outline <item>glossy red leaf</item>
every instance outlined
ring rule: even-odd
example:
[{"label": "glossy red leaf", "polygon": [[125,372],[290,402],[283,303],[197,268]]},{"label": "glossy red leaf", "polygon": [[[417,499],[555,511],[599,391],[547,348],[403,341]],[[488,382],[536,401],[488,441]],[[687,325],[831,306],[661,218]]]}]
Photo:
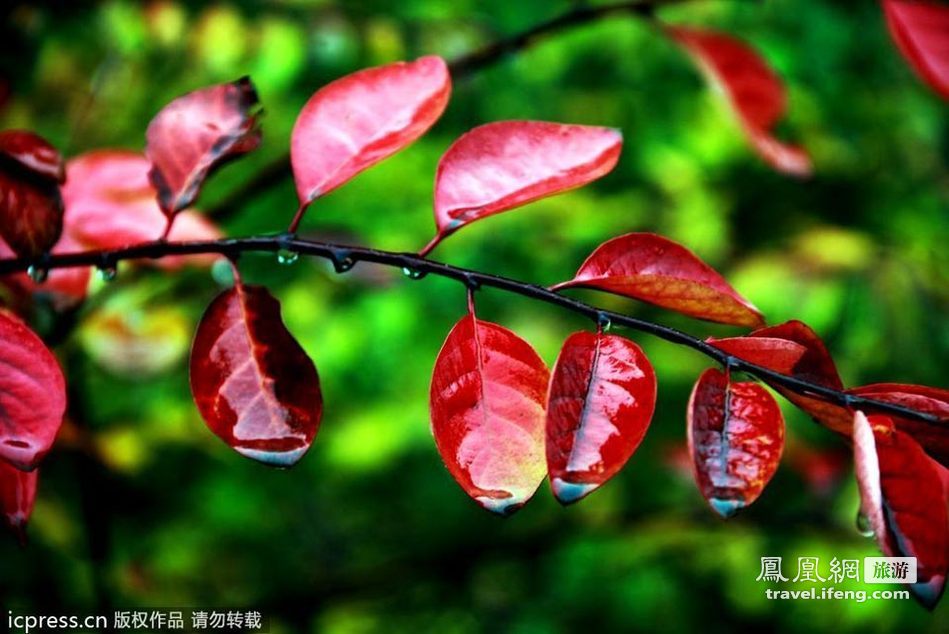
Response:
[{"label": "glossy red leaf", "polygon": [[430,250],[442,239],[465,225],[482,218],[518,207],[539,199],[582,186],[607,174],[617,163],[622,146],[622,133],[616,129],[535,121],[503,121],[480,126],[463,135],[448,149],[439,162],[435,185],[435,218],[438,234],[425,251]]},{"label": "glossy red leaf", "polygon": [[643,351],[634,343],[622,337],[600,333],[578,332],[571,335],[563,345],[552,374],[547,403],[546,448],[548,474],[555,497],[563,504],[577,502],[611,478],[623,467],[639,446],[649,426],[655,406],[657,385],[654,371]]},{"label": "glossy red leaf", "polygon": [[917,411],[938,416],[943,420],[943,425],[934,425],[893,415],[889,416],[899,429],[913,437],[928,453],[944,465],[949,465],[949,391],[939,388],[917,385],[890,383],[880,383],[853,388],[847,391],[852,394],[910,408]]},{"label": "glossy red leaf", "polygon": [[707,343],[741,360],[761,366],[783,374],[789,374],[807,351],[805,347],[793,341],[778,338],[766,337],[737,337],[723,339],[707,338]]},{"label": "glossy red leaf", "polygon": [[32,513],[36,497],[38,477],[38,470],[27,472],[22,471],[0,460],[0,511],[3,515],[6,526],[10,529],[23,541],[25,537],[25,527]]},{"label": "glossy red leaf", "polygon": [[[843,385],[834,362],[821,338],[807,325],[797,320],[793,320],[775,326],[758,329],[747,336],[752,337],[777,338],[798,343],[806,349],[805,353],[792,369],[789,375],[835,390],[843,390]],[[776,390],[796,406],[806,412],[820,423],[839,433],[849,435],[852,427],[852,412],[846,408],[815,398],[799,395],[783,387],[774,385]]]},{"label": "glossy red leaf", "polygon": [[341,78],[321,88],[307,102],[296,121],[291,138],[291,160],[299,198],[303,206],[338,187],[360,173],[410,144],[427,131],[439,119],[447,104],[451,90],[451,80],[444,60],[436,56],[427,56],[412,62],[400,62],[359,71]]},{"label": "glossy red leaf", "polygon": [[63,205],[58,186],[63,177],[62,160],[57,150],[46,141],[32,132],[12,130],[0,132],[0,236],[15,253],[22,257],[34,257],[49,251],[60,237],[63,223]]},{"label": "glossy red leaf", "polygon": [[303,349],[287,330],[281,318],[279,302],[263,287],[239,285],[223,292],[211,304],[202,318],[196,334],[192,350],[190,368],[192,394],[200,413],[211,430],[241,455],[272,466],[289,467],[299,461],[309,448],[317,432],[322,414],[322,397],[316,368]]},{"label": "glossy red leaf", "polygon": [[690,316],[710,321],[742,326],[758,326],[764,323],[763,316],[755,307],[742,297],[716,272],[685,247],[663,237],[649,233],[631,233],[610,240],[599,246],[582,265],[573,279],[554,286],[553,290],[571,287],[590,287],[643,301]]},{"label": "glossy red leaf", "polygon": [[167,105],[153,118],[146,132],[146,154],[153,165],[149,176],[157,192],[160,207],[169,218],[193,203],[210,171],[227,160],[256,149],[260,142],[260,132],[257,126],[258,97],[251,81],[246,77],[231,83],[221,84],[195,91],[178,98]]},{"label": "glossy red leaf", "polygon": [[884,556],[917,557],[917,582],[909,587],[921,603],[931,609],[938,603],[944,589],[949,562],[949,516],[939,466],[927,457],[920,445],[910,436],[896,429],[892,421],[884,416],[864,416],[862,412],[856,412],[853,426],[855,460],[862,510],[869,520]]},{"label": "glossy red leaf", "polygon": [[949,4],[916,0],[883,0],[883,6],[890,34],[904,57],[919,76],[936,92],[944,99],[949,99]]},{"label": "glossy red leaf", "polygon": [[714,84],[720,87],[727,97],[749,141],[760,156],[775,169],[791,175],[806,176],[812,172],[811,160],[803,149],[783,143],[773,136],[772,129],[786,112],[786,96],[784,87],[780,79],[756,51],[736,38],[721,33],[691,28],[673,27],[668,29],[669,35],[686,50]]},{"label": "glossy red leaf", "polygon": [[435,363],[430,392],[431,426],[438,450],[450,473],[467,494],[487,510],[503,515],[510,515],[526,503],[543,480],[546,472],[544,453],[545,408],[549,375],[547,367],[529,344],[510,331],[496,324],[479,320],[471,312],[456,324],[445,341]]},{"label": "glossy red leaf", "polygon": [[63,183],[65,179],[63,160],[59,152],[43,138],[30,131],[18,130],[8,130],[0,132],[0,155],[17,162],[25,169],[38,176],[56,183]]},{"label": "glossy red leaf", "polygon": [[[150,162],[142,154],[123,150],[98,150],[81,155],[69,161],[67,166],[68,180],[62,191],[66,207],[65,234],[82,247],[88,249],[113,249],[158,239],[162,236],[167,222],[156,200],[155,191],[149,179]],[[201,240],[213,240],[221,237],[221,232],[211,221],[193,210],[185,210],[178,213],[168,238],[174,241]],[[218,256],[201,256],[173,257],[147,261],[155,266],[168,269],[178,268],[184,264],[210,265]]]},{"label": "glossy red leaf", "polygon": [[695,476],[701,492],[714,510],[726,519],[756,500],[777,469],[784,446],[784,421],[777,403],[764,387],[752,382],[730,382],[724,373],[716,369],[708,369],[698,378],[689,401],[687,432],[689,451],[692,458]]},{"label": "glossy red leaf", "polygon": [[62,423],[66,405],[65,381],[57,360],[36,334],[21,320],[10,312],[0,309],[0,459],[22,470],[33,470],[49,450]]}]

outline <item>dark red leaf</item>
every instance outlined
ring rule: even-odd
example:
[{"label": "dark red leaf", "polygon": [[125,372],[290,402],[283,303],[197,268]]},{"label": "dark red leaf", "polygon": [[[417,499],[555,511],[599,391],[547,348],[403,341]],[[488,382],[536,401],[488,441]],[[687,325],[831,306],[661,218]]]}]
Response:
[{"label": "dark red leaf", "polygon": [[883,6],[889,31],[905,59],[921,78],[944,99],[949,99],[949,6],[943,3],[915,0],[883,0]]},{"label": "dark red leaf", "polygon": [[251,81],[246,77],[231,83],[217,85],[192,92],[176,99],[167,105],[153,118],[146,132],[146,153],[153,166],[149,176],[157,192],[160,207],[169,218],[193,203],[210,171],[227,160],[256,149],[260,142],[260,132],[257,126],[258,97]]},{"label": "dark red leaf", "polygon": [[891,383],[880,383],[853,388],[847,391],[852,394],[910,408],[920,412],[931,414],[941,417],[943,424],[939,426],[897,416],[891,416],[897,428],[913,437],[931,455],[944,465],[949,465],[949,421],[949,391],[927,386]]},{"label": "dark red leaf", "polygon": [[22,471],[0,460],[0,511],[3,515],[6,526],[14,532],[22,541],[25,536],[25,527],[32,513],[36,496],[38,476],[38,470],[27,472]]},{"label": "dark red leaf", "polygon": [[886,416],[866,416],[858,411],[854,417],[853,434],[856,470],[861,497],[861,509],[868,519],[884,556],[917,557],[917,582],[909,587],[921,603],[931,609],[937,604],[944,589],[949,562],[949,517],[939,466],[928,458],[918,443],[908,435],[896,429],[892,421]]},{"label": "dark red leaf", "polygon": [[438,450],[448,470],[466,493],[487,510],[503,515],[510,515],[526,503],[543,480],[546,472],[544,448],[545,407],[549,374],[547,367],[529,344],[510,331],[498,325],[476,319],[472,312],[457,323],[445,341],[435,363],[430,394],[431,426]]},{"label": "dark red leaf", "polygon": [[536,200],[582,186],[610,172],[617,163],[622,146],[622,134],[616,129],[535,121],[503,121],[480,126],[463,135],[448,149],[439,162],[435,186],[435,218],[438,234],[424,252],[431,250],[439,241],[465,225],[485,217],[512,209]]},{"label": "dark red leaf", "polygon": [[0,310],[0,458],[21,470],[33,470],[51,447],[62,422],[66,406],[65,380],[57,360],[36,334],[20,319],[8,311]]},{"label": "dark red leaf", "polygon": [[[779,338],[798,343],[806,349],[805,353],[790,372],[792,376],[835,390],[843,390],[843,385],[834,362],[822,340],[810,327],[800,321],[792,320],[779,325],[763,328],[750,333],[749,337]],[[799,395],[783,387],[774,385],[775,390],[820,423],[839,433],[849,435],[852,427],[852,412],[846,408],[819,399]]]},{"label": "dark red leaf", "polygon": [[8,130],[0,132],[0,155],[17,162],[24,168],[38,176],[60,184],[64,182],[65,176],[63,161],[59,152],[43,138],[30,131],[18,130]]},{"label": "dark red leaf", "polygon": [[58,186],[63,177],[62,160],[57,150],[42,138],[30,132],[12,130],[0,133],[0,236],[15,253],[22,257],[34,257],[49,251],[57,241],[62,233],[63,215],[63,205]]},{"label": "dark red leaf", "polygon": [[310,447],[318,429],[322,414],[322,397],[316,367],[282,322],[278,301],[263,287],[239,284],[235,287],[223,292],[212,302],[200,322],[192,349],[190,368],[192,394],[199,411],[211,430],[240,454],[271,466],[288,467],[298,462]]},{"label": "dark red leaf", "polygon": [[688,443],[697,482],[702,493],[713,509],[721,516],[727,518],[756,500],[777,469],[784,445],[784,422],[780,409],[772,396],[759,384],[747,382],[730,382],[724,373],[716,369],[708,369],[698,378],[688,404]]},{"label": "dark red leaf", "polygon": [[723,339],[707,338],[707,342],[726,353],[743,360],[785,374],[790,374],[795,366],[807,351],[805,347],[793,341],[778,338],[766,337],[736,337]]},{"label": "dark red leaf", "polygon": [[561,503],[567,504],[578,501],[607,481],[623,467],[639,446],[649,426],[655,406],[657,385],[653,368],[638,345],[622,337],[600,333],[578,332],[571,335],[564,344],[553,371],[548,397],[546,435],[547,468],[554,494]]},{"label": "dark red leaf", "polygon": [[[62,191],[66,207],[65,222],[65,234],[84,249],[113,249],[157,239],[161,237],[166,226],[166,219],[157,203],[155,191],[149,180],[150,162],[140,153],[121,150],[98,150],[81,155],[69,161],[67,166],[68,180]],[[168,238],[175,241],[200,240],[213,240],[221,237],[221,233],[212,222],[195,211],[186,210],[178,213]],[[169,269],[178,268],[183,264],[210,265],[218,256],[173,257],[146,261],[155,266]]]},{"label": "dark red leaf", "polygon": [[447,104],[451,90],[451,81],[445,61],[436,56],[427,56],[410,63],[400,62],[363,70],[343,77],[323,87],[312,96],[302,110],[294,127],[291,139],[291,161],[301,206],[305,206],[348,181],[359,173],[409,145],[427,131],[439,119]]},{"label": "dark red leaf", "polygon": [[746,44],[733,37],[711,31],[679,27],[667,28],[670,36],[690,54],[712,82],[721,87],[735,112],[747,137],[758,154],[775,169],[792,175],[807,176],[812,170],[810,158],[803,149],[785,144],[775,138],[771,131],[787,110],[785,90],[780,79],[761,57]]},{"label": "dark red leaf", "polygon": [[554,286],[553,290],[571,287],[590,287],[647,302],[697,318],[716,322],[744,326],[758,326],[764,323],[761,313],[738,293],[715,271],[682,245],[652,233],[631,233],[610,240],[599,246],[582,265],[573,279]]}]

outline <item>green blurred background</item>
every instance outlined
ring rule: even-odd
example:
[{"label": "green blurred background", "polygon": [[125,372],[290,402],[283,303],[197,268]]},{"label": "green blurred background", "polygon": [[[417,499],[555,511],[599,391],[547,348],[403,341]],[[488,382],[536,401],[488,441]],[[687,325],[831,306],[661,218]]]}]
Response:
[{"label": "green blurred background", "polygon": [[[240,263],[245,279],[268,285],[283,302],[285,321],[319,367],[326,403],[323,424],[310,454],[292,471],[272,470],[236,455],[206,429],[191,402],[186,367],[191,331],[221,283],[205,270],[170,274],[126,267],[110,285],[99,284],[79,316],[82,325],[56,349],[67,366],[76,421],[44,464],[28,549],[0,540],[0,606],[44,613],[149,606],[243,607],[264,611],[274,632],[420,632],[731,631],[740,626],[789,631],[948,631],[946,601],[931,615],[911,601],[772,602],[757,581],[761,556],[783,556],[787,576],[794,576],[798,556],[853,558],[878,554],[853,525],[858,499],[845,444],[788,407],[788,446],[782,467],[757,504],[726,524],[708,510],[683,464],[684,410],[691,384],[709,362],[699,355],[632,332],[651,357],[661,382],[656,418],[636,456],[620,475],[578,506],[560,508],[544,484],[532,502],[509,520],[490,516],[465,497],[441,464],[428,429],[428,380],[439,345],[464,308],[464,289],[442,279],[407,280],[397,272],[362,264],[342,276],[318,260],[280,266],[273,257],[248,256]],[[545,284],[567,279],[596,244],[630,230],[656,231],[686,244],[721,271],[774,322],[802,318],[824,336],[848,385],[889,380],[945,386],[948,353],[949,133],[946,105],[917,81],[889,41],[877,2],[700,0],[659,13],[670,21],[718,28],[747,38],[779,71],[789,85],[790,111],[780,135],[804,143],[816,162],[816,177],[802,182],[773,173],[752,154],[720,97],[707,89],[688,60],[641,21],[624,14],[556,35],[456,83],[447,113],[425,138],[314,205],[301,231],[310,236],[399,250],[419,249],[432,234],[431,190],[437,158],[460,132],[497,119],[529,118],[620,127],[627,140],[618,169],[592,186],[469,226],[437,249],[436,259]],[[295,115],[315,88],[357,68],[434,53],[451,58],[560,14],[572,3],[552,0],[167,2],[19,3],[4,9],[2,73],[11,93],[0,114],[0,127],[32,128],[72,156],[97,147],[143,148],[146,123],[171,98],[198,87],[251,74],[266,109],[263,148],[216,174],[198,207],[215,210],[228,235],[280,232],[290,220],[297,199],[286,177],[250,198],[232,196],[242,183],[285,154]],[[565,336],[590,324],[552,307],[487,290],[479,295],[479,315],[515,329],[551,364]],[[617,298],[575,291],[577,296],[706,336],[738,331],[682,319]],[[52,321],[39,310],[38,328]]]}]

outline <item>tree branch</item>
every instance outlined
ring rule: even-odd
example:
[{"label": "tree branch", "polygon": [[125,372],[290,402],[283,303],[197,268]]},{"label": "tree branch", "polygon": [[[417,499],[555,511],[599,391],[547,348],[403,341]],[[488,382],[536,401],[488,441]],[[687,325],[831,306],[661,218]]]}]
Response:
[{"label": "tree branch", "polygon": [[107,269],[124,260],[155,259],[177,255],[220,254],[233,259],[245,252],[274,252],[286,250],[327,259],[341,272],[348,270],[357,262],[363,261],[411,271],[416,278],[431,274],[460,281],[471,289],[491,287],[561,307],[602,324],[608,320],[610,324],[627,327],[696,350],[733,371],[742,371],[774,385],[786,388],[797,394],[812,397],[841,406],[879,412],[938,426],[949,424],[949,420],[901,406],[851,394],[797,378],[736,358],[700,339],[673,328],[610,311],[567,297],[538,285],[429,260],[414,253],[404,253],[300,239],[290,234],[283,235],[182,242],[153,241],[108,251],[89,251],[45,256],[34,260],[23,258],[0,259],[0,275],[26,271],[31,265],[45,269],[91,266]]},{"label": "tree branch", "polygon": [[[687,2],[691,0],[627,0],[605,5],[578,5],[561,15],[462,56],[449,63],[450,75],[456,80],[472,75],[496,63],[505,57],[527,48],[548,36],[568,29],[590,23],[609,16],[624,12],[648,18],[658,6]],[[266,165],[242,184],[205,212],[208,216],[220,220],[229,216],[240,208],[241,204],[292,176],[288,154],[277,157],[272,163]]]}]

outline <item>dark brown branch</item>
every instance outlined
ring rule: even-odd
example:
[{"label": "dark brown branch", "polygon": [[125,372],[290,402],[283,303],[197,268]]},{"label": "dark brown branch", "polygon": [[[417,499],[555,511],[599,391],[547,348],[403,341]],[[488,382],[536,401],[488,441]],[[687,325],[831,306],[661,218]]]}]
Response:
[{"label": "dark brown branch", "polygon": [[[548,36],[611,16],[623,13],[647,17],[659,6],[680,3],[689,0],[627,0],[605,5],[578,5],[561,15],[462,56],[449,63],[452,79],[457,80],[474,74],[521,50],[525,49]],[[288,155],[282,155],[267,165],[212,207],[206,210],[207,215],[218,220],[228,217],[239,209],[242,204],[292,176]]]},{"label": "dark brown branch", "polygon": [[734,357],[698,338],[673,328],[610,311],[564,296],[540,286],[430,260],[413,253],[404,253],[300,239],[285,235],[226,239],[214,241],[168,242],[162,241],[149,242],[110,251],[91,251],[47,256],[38,260],[20,259],[0,259],[0,275],[25,271],[31,266],[47,269],[86,266],[113,268],[120,260],[157,259],[175,255],[220,254],[234,259],[244,252],[276,252],[283,249],[330,260],[339,272],[349,270],[356,262],[364,261],[411,271],[418,277],[430,274],[457,280],[470,288],[491,287],[561,307],[600,323],[622,326],[653,335],[675,344],[690,347],[734,371],[742,371],[774,385],[786,388],[797,394],[817,398],[837,405],[893,415],[939,426],[949,424],[949,420],[901,406],[850,394],[797,378]]}]

